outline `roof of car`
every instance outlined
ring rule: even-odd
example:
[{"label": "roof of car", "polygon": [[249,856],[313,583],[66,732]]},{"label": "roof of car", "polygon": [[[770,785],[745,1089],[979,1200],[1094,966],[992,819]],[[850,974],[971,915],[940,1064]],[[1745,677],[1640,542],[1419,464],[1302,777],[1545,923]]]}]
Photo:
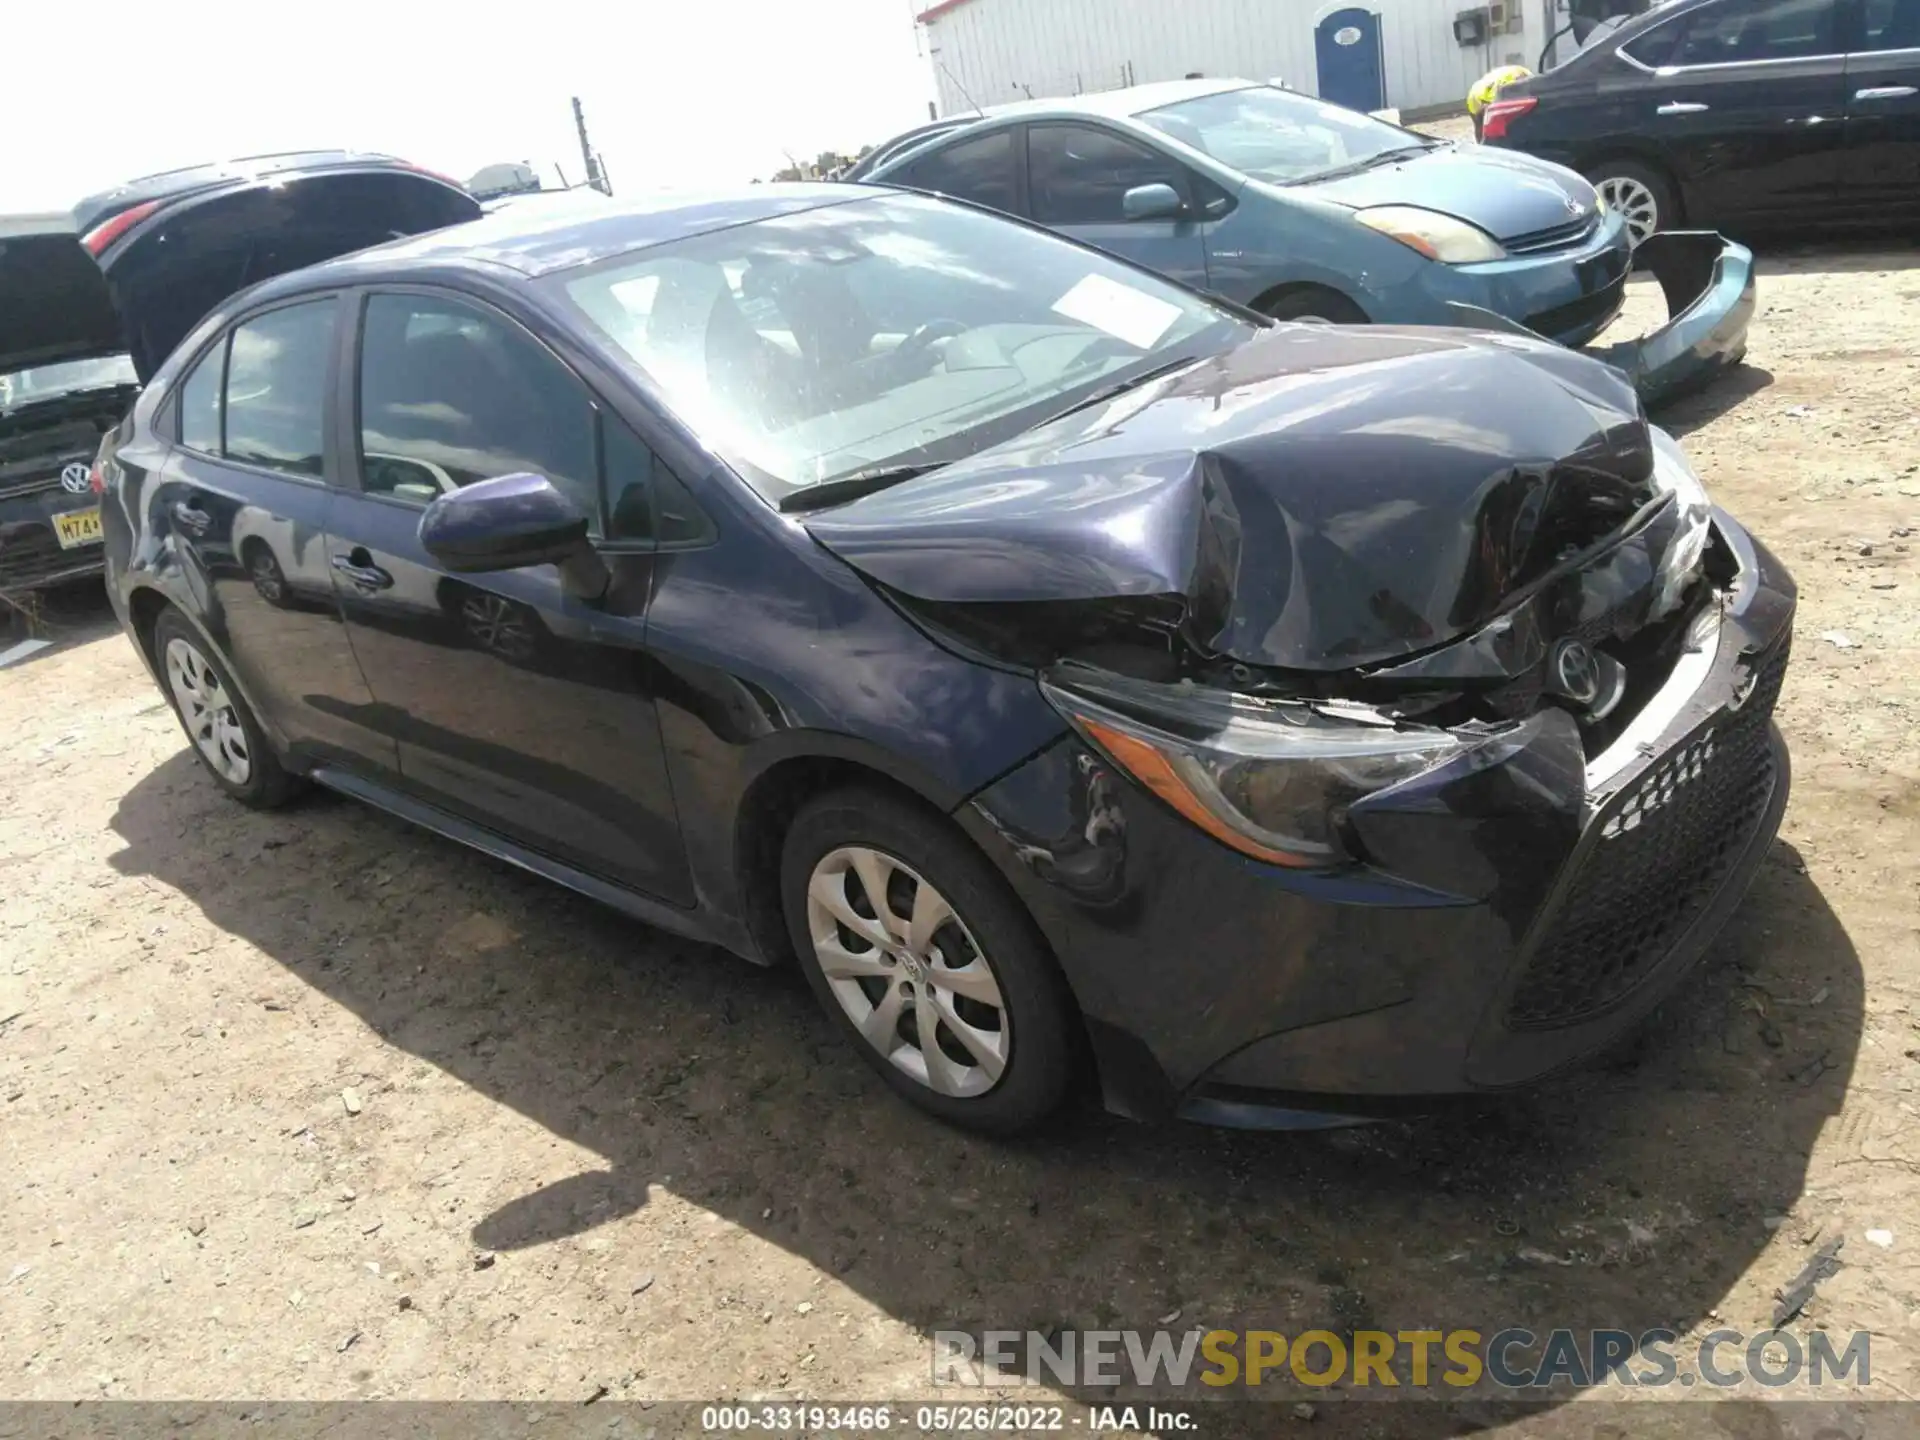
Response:
[{"label": "roof of car", "polygon": [[345,169],[421,168],[380,153],[342,150],[302,150],[206,162],[135,178],[80,200],[72,210],[79,230],[86,231],[103,218],[149,200],[161,200],[214,186],[246,181],[288,177],[296,173]]},{"label": "roof of car", "polygon": [[987,118],[996,120],[1038,114],[1072,113],[1117,118],[1135,116],[1164,106],[1210,95],[1254,87],[1258,82],[1235,78],[1215,78],[1156,82],[1108,91],[1092,92],[1074,96],[1037,99],[994,108]]},{"label": "roof of car", "polygon": [[530,276],[585,265],[662,243],[792,213],[873,197],[872,188],[837,183],[773,183],[712,192],[670,192],[611,200],[596,193],[574,196],[571,204],[557,194],[546,204],[504,206],[476,220],[401,239],[299,271],[302,277],[405,266],[477,262],[511,269]]}]

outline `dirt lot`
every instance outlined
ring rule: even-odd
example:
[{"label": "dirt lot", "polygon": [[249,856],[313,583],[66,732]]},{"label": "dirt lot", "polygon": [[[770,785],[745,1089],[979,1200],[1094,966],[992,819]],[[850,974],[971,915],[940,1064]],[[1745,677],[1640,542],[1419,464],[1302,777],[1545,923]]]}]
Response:
[{"label": "dirt lot", "polygon": [[[1826,248],[1769,257],[1748,370],[1667,414],[1718,497],[1762,533],[1801,580],[1800,637],[1781,712],[1797,769],[1783,836],[1709,964],[1630,1050],[1599,1071],[1473,1114],[1303,1137],[1144,1129],[1091,1114],[1031,1145],[988,1144],[943,1130],[897,1104],[835,1040],[801,984],[654,934],[576,897],[344,801],[321,797],[269,817],[228,804],[198,770],[169,711],[100,606],[64,597],[59,646],[0,674],[0,1186],[0,1397],[522,1398],[909,1397],[929,1394],[927,1330],[955,1326],[1146,1326],[1180,1311],[1182,1327],[1653,1326],[1764,1329],[1778,1288],[1836,1235],[1844,1268],[1821,1285],[1806,1318],[1835,1331],[1872,1330],[1876,1386],[1920,1396],[1920,1016],[1920,758],[1915,758],[1920,501],[1920,253]],[[1321,1405],[1317,1433],[1403,1433],[1382,1407]]]}]

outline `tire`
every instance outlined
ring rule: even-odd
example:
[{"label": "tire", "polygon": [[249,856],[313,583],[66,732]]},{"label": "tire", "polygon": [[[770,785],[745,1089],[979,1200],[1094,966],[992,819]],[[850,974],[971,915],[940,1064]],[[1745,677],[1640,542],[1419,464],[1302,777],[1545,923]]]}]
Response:
[{"label": "tire", "polygon": [[1369,318],[1354,301],[1336,291],[1323,286],[1307,285],[1292,288],[1263,299],[1255,307],[1272,319],[1288,322],[1312,322],[1342,324],[1367,324]]},{"label": "tire", "polygon": [[221,659],[178,610],[169,607],[158,616],[153,633],[153,651],[163,686],[195,754],[214,781],[231,797],[253,808],[270,809],[285,803],[301,789],[301,781],[283,768]]},{"label": "tire", "polygon": [[1672,227],[1681,217],[1673,186],[1665,176],[1652,167],[1636,161],[1621,159],[1601,163],[1588,172],[1586,177],[1601,194],[1611,208],[1621,210],[1628,222],[1632,242],[1636,248],[1649,235]]},{"label": "tire", "polygon": [[[830,1018],[895,1092],[941,1120],[976,1131],[1005,1136],[1033,1128],[1060,1107],[1075,1069],[1077,1027],[1068,988],[1023,907],[982,855],[943,817],[879,789],[852,787],[817,796],[798,811],[784,841],[781,878],[784,917],[807,979]],[[944,902],[948,917],[923,938],[912,934],[916,903],[927,891]],[[888,899],[890,949],[868,937],[882,932],[863,876],[874,876]],[[924,1017],[931,1021],[935,1060],[927,1062]]]}]

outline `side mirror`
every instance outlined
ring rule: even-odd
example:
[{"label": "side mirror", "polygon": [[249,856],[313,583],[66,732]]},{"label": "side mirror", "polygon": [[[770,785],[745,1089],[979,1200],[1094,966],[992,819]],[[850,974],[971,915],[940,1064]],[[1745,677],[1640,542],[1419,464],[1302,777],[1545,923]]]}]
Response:
[{"label": "side mirror", "polygon": [[560,566],[568,592],[596,599],[606,588],[609,573],[589,542],[589,518],[541,474],[517,473],[488,479],[442,495],[429,504],[419,523],[419,539],[431,558],[452,573],[477,573],[515,569],[550,563]]},{"label": "side mirror", "polygon": [[1186,204],[1173,186],[1162,181],[1133,187],[1124,192],[1122,199],[1124,216],[1131,221],[1180,217],[1186,213]]}]

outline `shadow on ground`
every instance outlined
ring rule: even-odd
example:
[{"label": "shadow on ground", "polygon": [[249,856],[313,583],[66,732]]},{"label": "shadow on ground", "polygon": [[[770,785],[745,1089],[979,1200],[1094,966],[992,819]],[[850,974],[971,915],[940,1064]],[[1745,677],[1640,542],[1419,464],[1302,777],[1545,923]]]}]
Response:
[{"label": "shadow on ground", "polygon": [[23,640],[45,640],[49,645],[5,667],[9,670],[45,658],[68,646],[84,643],[111,633],[117,624],[103,582],[97,578],[68,582],[39,591],[0,593],[0,653]]},{"label": "shadow on ground", "polygon": [[[228,804],[183,751],[130,787],[115,816],[117,870],[168,885],[399,1047],[602,1158],[601,1166],[505,1202],[473,1229],[474,1244],[507,1252],[583,1233],[641,1208],[658,1184],[802,1258],[913,1326],[931,1329],[1149,1327],[1178,1310],[1179,1325],[1300,1331],[1509,1326],[1683,1330],[1706,1317],[1771,1237],[1763,1221],[1794,1206],[1821,1123],[1838,1111],[1859,1043],[1863,977],[1849,939],[1790,847],[1778,844],[1708,962],[1623,1053],[1575,1077],[1493,1104],[1418,1121],[1308,1135],[1251,1135],[1180,1126],[1145,1128],[1088,1113],[1029,1143],[991,1143],[946,1130],[898,1103],[838,1041],[801,982],[644,929],[587,901],[371,811],[323,797],[269,816]],[[515,937],[477,953],[449,956],[444,938],[478,909]],[[1409,1410],[1392,1434],[1442,1433],[1474,1422]]]}]

